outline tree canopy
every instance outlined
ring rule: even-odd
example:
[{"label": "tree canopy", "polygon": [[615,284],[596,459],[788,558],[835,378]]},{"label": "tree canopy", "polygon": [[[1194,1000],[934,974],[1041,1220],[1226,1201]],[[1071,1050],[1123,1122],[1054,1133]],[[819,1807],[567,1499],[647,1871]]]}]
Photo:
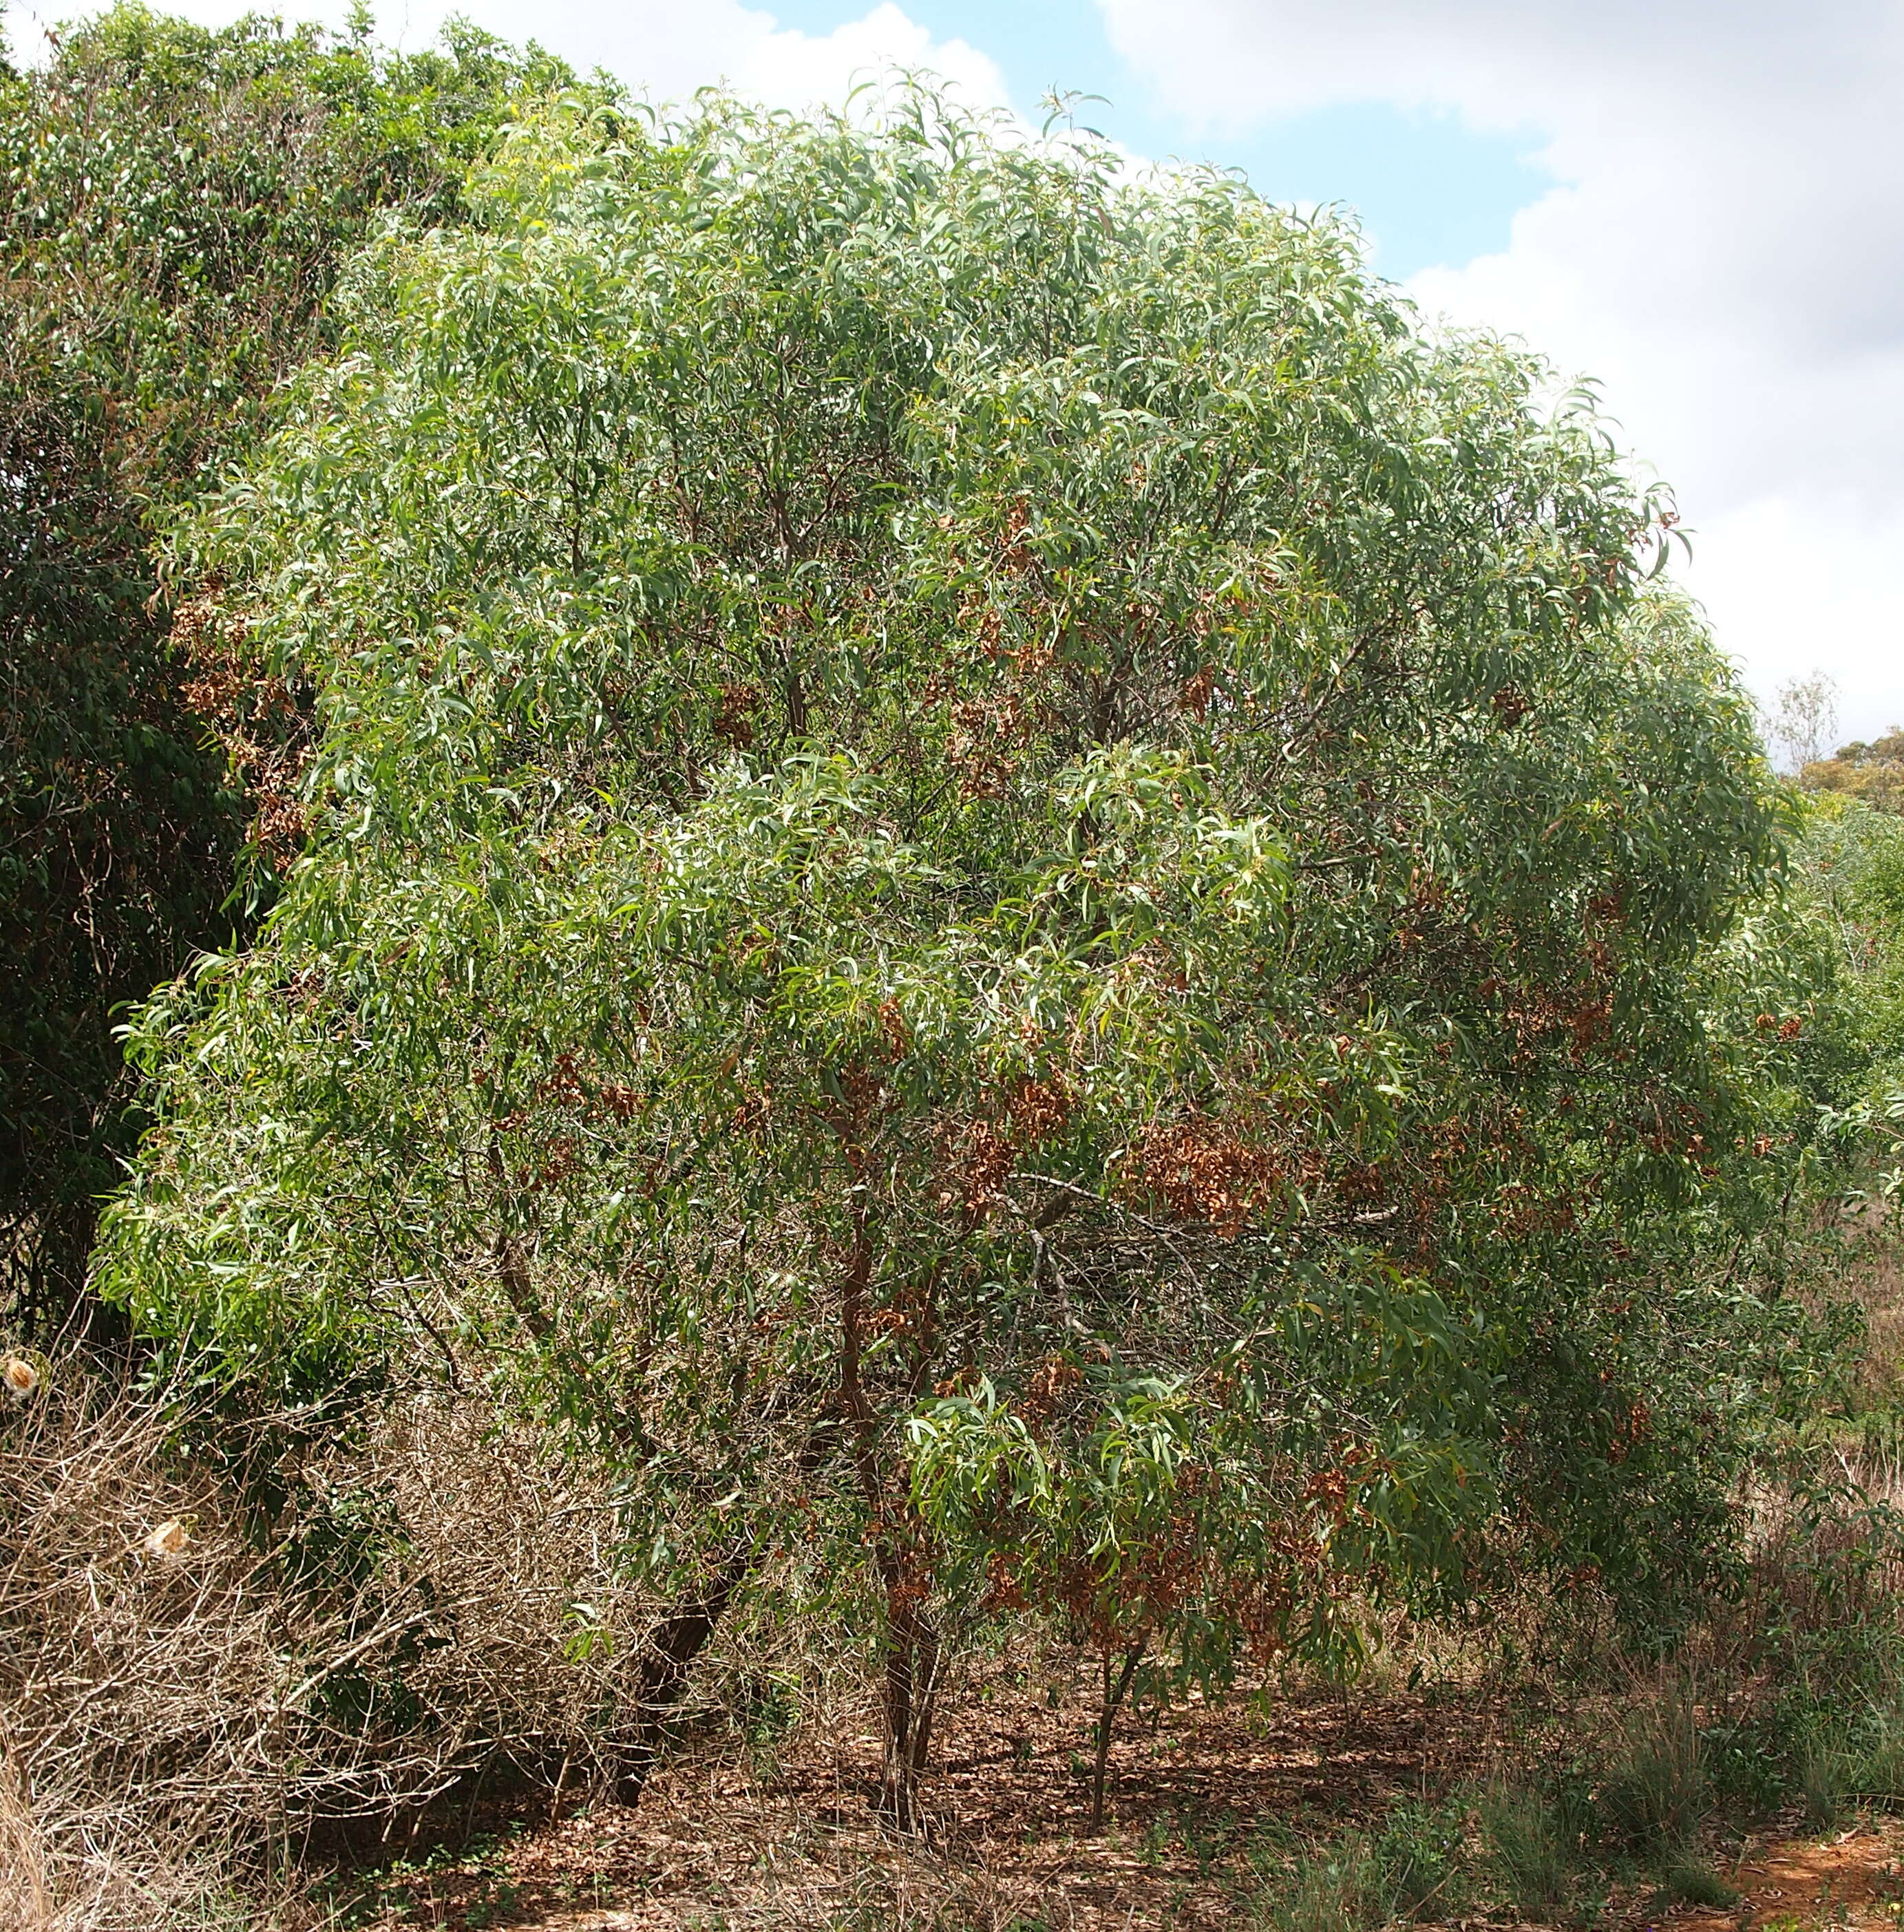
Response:
[{"label": "tree canopy", "polygon": [[355,271],[338,352],[299,379],[269,440],[180,543],[194,650],[238,689],[300,693],[314,722],[294,800],[297,856],[255,944],[209,962],[147,1008],[132,1035],[158,1120],[104,1234],[101,1280],[150,1328],[249,1378],[322,1393],[396,1377],[483,1378],[623,1471],[626,1548],[707,1624],[737,1593],[845,1614],[885,1659],[888,1806],[910,1813],[950,1640],[990,1615],[1042,1609],[1113,1654],[1204,1677],[1353,1645],[1353,1600],[1455,1615],[1507,1582],[1597,1592],[1652,1616],[1724,1556],[1738,1459],[1815,1361],[1800,1306],[1759,1287],[1830,1046],[1807,1022],[1812,982],[1750,918],[1779,861],[1779,811],[1745,703],[1692,614],[1650,583],[1672,514],[1632,482],[1588,402],[1498,341],[1430,333],[1361,266],[1354,235],[1196,170],[1134,179],[1090,142],[1023,143],[903,90],[869,123],[762,117],[719,97],[659,124],[571,101],[525,122],[470,181],[468,226],[383,238]]}]

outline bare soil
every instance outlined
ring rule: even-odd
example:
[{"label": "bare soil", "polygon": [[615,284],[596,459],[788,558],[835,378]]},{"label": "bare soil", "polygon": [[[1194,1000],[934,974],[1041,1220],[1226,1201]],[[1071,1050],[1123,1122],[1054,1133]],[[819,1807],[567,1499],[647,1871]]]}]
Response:
[{"label": "bare soil", "polygon": [[[1111,1759],[1110,1821],[1101,1832],[1089,1829],[1089,1686],[1082,1672],[1070,1684],[993,1685],[947,1731],[932,1788],[933,1830],[923,1844],[884,1831],[869,1808],[879,1758],[872,1718],[824,1736],[809,1727],[770,1762],[692,1749],[655,1778],[638,1808],[581,1803],[534,1822],[494,1808],[480,1816],[488,1829],[458,1850],[419,1854],[388,1870],[356,1922],[464,1932],[502,1926],[560,1932],[1203,1932],[1248,1925],[1281,1878],[1290,1843],[1379,1816],[1401,1797],[1433,1798],[1488,1771],[1508,1741],[1505,1706],[1478,1690],[1425,1694],[1311,1692],[1208,1706],[1200,1701],[1122,1720]],[[1817,1834],[1794,1827],[1750,1841],[1720,1868],[1741,1896],[1734,1907],[1662,1909],[1641,1888],[1607,1912],[1608,1932],[1870,1932],[1904,1924],[1904,1822]],[[1448,1923],[1474,1931],[1512,1922],[1482,1912]]]},{"label": "bare soil", "polygon": [[1737,1906],[1722,1910],[1687,1908],[1662,1921],[1679,1932],[1813,1932],[1813,1928],[1841,1928],[1866,1932],[1898,1926],[1904,1899],[1904,1870],[1899,1858],[1904,1831],[1888,1820],[1879,1826],[1866,1824],[1824,1836],[1786,1837],[1748,1846],[1726,1876],[1740,1895]]},{"label": "bare soil", "polygon": [[899,1840],[881,1828],[869,1807],[879,1761],[873,1726],[802,1739],[771,1765],[688,1758],[654,1780],[638,1809],[597,1804],[515,1834],[476,1858],[399,1877],[368,1924],[455,1927],[512,1924],[571,1932],[712,1928],[961,1925],[1065,1932],[1230,1927],[1281,1865],[1291,1827],[1307,1835],[1382,1811],[1399,1796],[1434,1796],[1481,1769],[1499,1747],[1502,1712],[1482,1694],[1285,1694],[1267,1707],[1240,1696],[1215,1708],[1198,1701],[1122,1720],[1111,1756],[1107,1826],[1089,1829],[1089,1706],[1083,1676],[1054,1707],[1044,1687],[1002,1690],[974,1704],[945,1734],[932,1789],[932,1828],[926,1844]]}]

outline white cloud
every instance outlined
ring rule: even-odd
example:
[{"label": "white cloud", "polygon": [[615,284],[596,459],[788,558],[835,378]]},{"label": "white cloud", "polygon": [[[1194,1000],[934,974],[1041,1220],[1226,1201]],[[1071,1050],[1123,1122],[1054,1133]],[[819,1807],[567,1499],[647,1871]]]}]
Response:
[{"label": "white cloud", "polygon": [[[992,59],[960,38],[940,41],[890,0],[821,36],[780,27],[771,12],[726,0],[373,0],[382,37],[411,50],[434,42],[446,16],[456,13],[512,42],[533,39],[582,70],[599,66],[656,100],[686,100],[699,88],[724,82],[770,106],[793,109],[842,103],[855,83],[894,68],[928,69],[952,84],[968,106],[1003,106],[1008,98],[1002,76]],[[281,11],[288,18],[343,24],[349,0],[161,0],[164,8],[209,25],[224,26],[253,10]],[[21,4],[10,22],[21,58],[41,58],[44,20],[67,17],[71,9],[54,0],[50,15]]]},{"label": "white cloud", "polygon": [[969,106],[1002,106],[1007,104],[1007,89],[1002,74],[991,59],[960,38],[938,42],[888,0],[861,20],[843,24],[825,37],[811,37],[792,31],[775,31],[749,46],[745,65],[737,66],[732,77],[737,86],[776,106],[798,106],[818,100],[838,100],[854,76],[864,76],[893,68],[929,70],[953,85]]},{"label": "white cloud", "polygon": [[840,104],[855,83],[893,68],[928,68],[956,85],[969,105],[1000,106],[1007,97],[1003,79],[992,60],[960,39],[939,42],[890,0],[822,36],[779,27],[771,13],[740,5],[736,0],[697,0],[688,5],[649,0],[606,7],[596,0],[556,0],[552,6],[533,7],[522,0],[478,0],[475,5],[444,4],[433,11],[428,32],[433,36],[444,12],[461,11],[511,40],[533,38],[579,67],[599,65],[658,99],[686,100],[698,88],[722,81],[771,106],[799,109],[820,103]]},{"label": "white cloud", "polygon": [[1098,0],[1117,46],[1180,112],[1220,130],[1279,112],[1356,100],[1455,110],[1477,128],[1531,128],[1558,185],[1517,217],[1503,253],[1416,278],[1411,288],[1426,309],[1521,333],[1567,370],[1595,374],[1629,441],[1676,484],[1696,538],[1687,580],[1760,692],[1815,665],[1830,670],[1845,692],[1845,727],[1865,734],[1904,716],[1904,5],[1897,0],[1839,0],[1811,9],[1780,0],[1683,0],[1674,8],[1610,0]]}]

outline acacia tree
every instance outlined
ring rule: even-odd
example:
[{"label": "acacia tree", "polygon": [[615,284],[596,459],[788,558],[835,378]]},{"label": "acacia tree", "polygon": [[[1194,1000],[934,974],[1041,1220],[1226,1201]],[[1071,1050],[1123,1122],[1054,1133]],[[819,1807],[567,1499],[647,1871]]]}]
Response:
[{"label": "acacia tree", "polygon": [[386,243],[362,270],[344,352],[302,380],[276,436],[185,545],[203,636],[243,676],[308,680],[322,728],[302,795],[308,840],[256,946],[207,964],[146,1010],[132,1039],[158,1119],[104,1233],[101,1278],[148,1328],[213,1354],[236,1379],[480,1376],[623,1471],[628,1551],[680,1595],[653,1643],[659,1706],[736,1593],[773,1590],[789,1614],[845,1605],[882,1658],[887,1810],[913,1817],[950,1640],[990,1616],[1043,1609],[1107,1647],[1103,1743],[1135,1658],[1218,1682],[1246,1660],[1347,1653],[1358,1602],[1449,1614],[1506,1585],[1594,1586],[1653,1615],[1727,1558],[1729,1483],[1805,1347],[1801,1317],[1752,1290],[1751,1244],[1789,1177],[1786,1154],[1754,1138],[1764,1095],[1798,1090],[1793,1035],[1716,1022],[1761,970],[1734,928],[1776,861],[1775,811],[1747,706],[1692,619],[1645,586],[1671,514],[1632,486],[1584,402],[1542,407],[1539,365],[1486,339],[1434,339],[1359,268],[1353,236],[1194,171],[1134,182],[1095,147],[1002,143],[928,95],[899,94],[877,126],[759,118],[720,98],[650,134],[569,109],[524,128],[473,185],[473,229]]}]

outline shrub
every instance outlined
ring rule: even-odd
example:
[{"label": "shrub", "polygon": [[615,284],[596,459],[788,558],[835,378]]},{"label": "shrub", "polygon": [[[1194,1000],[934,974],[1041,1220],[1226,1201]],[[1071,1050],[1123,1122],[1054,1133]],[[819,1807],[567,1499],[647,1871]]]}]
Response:
[{"label": "shrub", "polygon": [[1351,1833],[1299,1857],[1290,1869],[1266,1883],[1257,1906],[1258,1922],[1275,1932],[1363,1932],[1388,1923],[1394,1899],[1378,1857],[1365,1837]]},{"label": "shrub", "polygon": [[1506,1782],[1488,1792],[1480,1808],[1483,1834],[1500,1891],[1511,1905],[1537,1920],[1557,1921],[1566,1913],[1576,1896],[1576,1874],[1581,1862],[1578,1831],[1560,1804],[1527,1785]]},{"label": "shrub", "polygon": [[1391,1807],[1373,1841],[1373,1855],[1397,1910],[1442,1919],[1456,1916],[1464,1901],[1469,1878],[1466,1810],[1458,1804],[1405,1801]]},{"label": "shrub", "polygon": [[1606,1748],[1605,1760],[1597,1774],[1596,1824],[1602,1840],[1613,1850],[1652,1859],[1683,1852],[1694,1844],[1711,1804],[1705,1761],[1705,1742],[1689,1683],[1676,1681],[1664,1694],[1639,1696]]}]

